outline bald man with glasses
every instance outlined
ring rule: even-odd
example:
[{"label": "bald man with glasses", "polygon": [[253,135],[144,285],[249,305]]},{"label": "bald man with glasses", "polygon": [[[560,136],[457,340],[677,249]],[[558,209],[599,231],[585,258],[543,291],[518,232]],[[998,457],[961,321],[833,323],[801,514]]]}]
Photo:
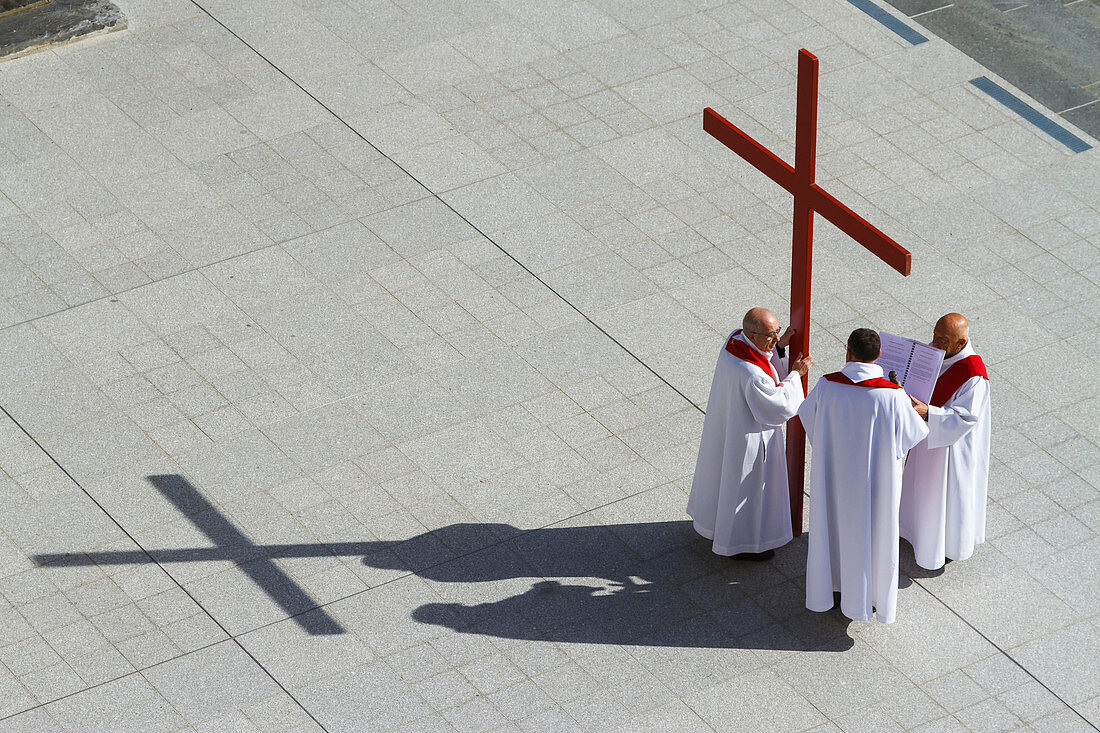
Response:
[{"label": "bald man with glasses", "polygon": [[813,359],[806,354],[789,361],[784,352],[795,332],[790,328],[781,334],[777,317],[765,308],[753,308],[746,313],[741,327],[727,337],[714,372],[687,511],[697,532],[712,542],[712,550],[716,554],[749,560],[769,560],[775,550],[792,539],[783,424],[795,415],[804,397],[801,376],[807,374]]}]

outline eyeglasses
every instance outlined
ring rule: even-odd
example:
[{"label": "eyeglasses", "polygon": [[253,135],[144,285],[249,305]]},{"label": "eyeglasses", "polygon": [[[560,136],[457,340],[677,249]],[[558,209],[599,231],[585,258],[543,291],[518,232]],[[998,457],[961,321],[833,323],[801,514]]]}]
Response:
[{"label": "eyeglasses", "polygon": [[780,329],[775,330],[770,332],[749,332],[752,333],[773,339],[779,339],[780,335]]}]

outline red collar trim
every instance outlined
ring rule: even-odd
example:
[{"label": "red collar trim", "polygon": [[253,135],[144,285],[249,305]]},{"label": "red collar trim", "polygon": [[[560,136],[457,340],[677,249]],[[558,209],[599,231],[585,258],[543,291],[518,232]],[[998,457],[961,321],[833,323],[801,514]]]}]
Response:
[{"label": "red collar trim", "polygon": [[761,353],[747,345],[737,337],[742,333],[742,329],[737,329],[730,337],[724,349],[734,356],[758,367],[778,386],[779,382],[772,373],[770,363]]},{"label": "red collar trim", "polygon": [[988,381],[988,376],[984,364],[978,355],[974,354],[958,361],[949,367],[938,379],[929,403],[934,406],[941,407],[952,397],[964,383],[974,376],[980,376]]},{"label": "red collar trim", "polygon": [[854,386],[869,388],[882,388],[901,389],[901,386],[883,378],[872,378],[858,382],[854,382],[848,377],[841,372],[836,372],[823,375],[825,379],[832,382]]}]

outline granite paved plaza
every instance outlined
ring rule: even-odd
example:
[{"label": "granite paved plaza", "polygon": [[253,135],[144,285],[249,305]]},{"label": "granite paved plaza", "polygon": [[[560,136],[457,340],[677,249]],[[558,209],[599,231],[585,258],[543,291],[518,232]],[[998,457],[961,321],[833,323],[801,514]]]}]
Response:
[{"label": "granite paved plaza", "polygon": [[[1074,152],[969,83],[994,74],[935,37],[915,45],[846,1],[525,0],[118,0],[128,29],[0,62],[0,730],[20,731],[331,730],[1091,731],[1100,724],[1100,462],[1097,383],[1100,343],[1100,152]],[[793,158],[795,52],[805,46],[822,59],[818,182],[913,252],[913,275],[904,279],[818,218],[812,378],[840,366],[847,332],[864,325],[925,339],[943,312],[964,312],[993,382],[994,417],[988,541],[970,560],[919,573],[904,542],[898,622],[889,626],[804,611],[805,535],[761,565],[713,557],[683,514],[716,352],[749,305],[787,308],[791,197],[701,131],[701,108],[711,106],[789,160]]]}]

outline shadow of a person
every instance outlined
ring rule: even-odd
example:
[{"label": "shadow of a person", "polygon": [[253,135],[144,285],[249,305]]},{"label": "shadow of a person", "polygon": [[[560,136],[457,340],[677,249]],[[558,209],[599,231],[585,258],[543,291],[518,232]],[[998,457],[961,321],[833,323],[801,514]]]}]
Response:
[{"label": "shadow of a person", "polygon": [[847,650],[854,643],[847,633],[848,622],[837,611],[824,614],[806,613],[803,603],[804,548],[799,544],[780,554],[780,564],[744,563],[710,554],[708,544],[698,542],[686,521],[547,528],[530,531],[469,556],[415,571],[419,576],[440,582],[471,583],[530,577],[534,583],[523,593],[480,603],[428,603],[413,610],[412,619],[462,632],[514,639],[596,644],[633,644],[682,647]]}]

